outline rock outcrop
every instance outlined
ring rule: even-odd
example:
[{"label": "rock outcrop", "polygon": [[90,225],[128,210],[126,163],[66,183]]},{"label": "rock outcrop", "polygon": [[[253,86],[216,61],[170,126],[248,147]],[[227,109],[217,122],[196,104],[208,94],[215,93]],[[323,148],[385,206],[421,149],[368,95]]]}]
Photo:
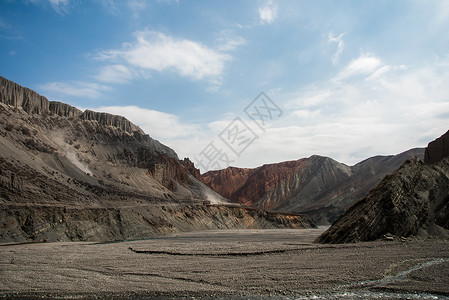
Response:
[{"label": "rock outcrop", "polygon": [[50,101],[49,104],[49,112],[63,117],[79,117],[83,112],[75,107],[72,106],[61,102],[55,101]]},{"label": "rock outcrop", "polygon": [[349,207],[355,201],[366,195],[370,189],[380,182],[382,177],[398,168],[403,162],[416,156],[422,158],[424,153],[424,149],[413,149],[394,156],[379,156],[370,158],[351,167],[329,158],[315,155],[308,158],[292,161],[266,165],[252,169],[229,167],[223,170],[206,172],[203,176],[203,182],[227,199],[246,206],[285,212],[304,213],[310,215],[317,224],[329,224]]},{"label": "rock outcrop", "polygon": [[449,131],[448,131],[440,137],[433,141],[429,143],[427,147],[425,152],[424,161],[426,164],[430,164],[435,163],[439,161],[445,157],[449,156]]},{"label": "rock outcrop", "polygon": [[145,135],[142,129],[135,125],[124,117],[101,112],[95,112],[90,110],[82,111],[70,105],[56,101],[51,101],[32,90],[21,86],[0,76],[0,102],[15,108],[20,108],[28,114],[41,114],[51,113],[65,117],[79,117],[84,120],[97,121],[100,125],[111,126],[122,129],[124,131],[131,134],[137,132],[142,135]]},{"label": "rock outcrop", "polygon": [[82,113],[81,118],[85,120],[97,121],[101,125],[107,126],[111,126],[119,128],[126,132],[131,133],[137,132],[141,134],[145,134],[142,129],[132,123],[123,116],[114,115],[107,113],[91,111],[92,110],[86,110]]},{"label": "rock outcrop", "polygon": [[40,114],[49,112],[49,103],[48,99],[40,95],[34,91],[30,89],[21,86],[0,76],[0,102],[12,106],[16,108],[22,108],[26,112],[30,114],[33,113]]},{"label": "rock outcrop", "polygon": [[447,156],[432,164],[425,164],[419,159],[408,160],[397,170],[384,178],[380,184],[370,191],[368,195],[351,206],[341,217],[337,219],[331,227],[315,241],[322,243],[344,243],[375,240],[387,236],[406,237],[418,235],[429,235],[449,237],[449,158]]}]

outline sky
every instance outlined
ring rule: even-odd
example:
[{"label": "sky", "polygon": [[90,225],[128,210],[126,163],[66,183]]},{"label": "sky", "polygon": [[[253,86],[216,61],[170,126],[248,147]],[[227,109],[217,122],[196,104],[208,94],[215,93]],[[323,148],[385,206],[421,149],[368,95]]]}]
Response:
[{"label": "sky", "polygon": [[202,172],[229,166],[252,167],[317,155],[327,156],[351,166],[371,156],[396,154],[415,147],[422,147],[449,130],[449,1],[379,0],[374,1],[218,0],[82,0],[0,0],[0,76],[32,89],[51,100],[61,101],[82,109],[91,109],[125,116],[151,136],[175,150],[180,158],[189,157]]}]

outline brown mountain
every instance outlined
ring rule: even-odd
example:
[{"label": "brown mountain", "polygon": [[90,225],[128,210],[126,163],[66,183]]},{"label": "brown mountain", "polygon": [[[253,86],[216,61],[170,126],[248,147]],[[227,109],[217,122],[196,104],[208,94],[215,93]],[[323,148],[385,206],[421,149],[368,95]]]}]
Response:
[{"label": "brown mountain", "polygon": [[0,79],[0,241],[51,240],[108,240],[140,238],[181,230],[236,227],[241,228],[300,227],[312,225],[306,217],[268,213],[258,210],[250,210],[237,207],[229,207],[228,201],[210,189],[197,179],[199,172],[188,159],[180,160],[173,150],[152,138],[124,117],[87,110],[83,112],[67,104],[51,101],[31,90],[1,77]]},{"label": "brown mountain", "polygon": [[316,223],[327,224],[331,222],[355,201],[366,195],[370,189],[377,185],[383,177],[398,168],[403,162],[416,156],[422,158],[424,154],[424,149],[413,149],[394,156],[378,156],[370,158],[351,167],[326,157],[316,156],[293,161],[265,165],[252,169],[244,169],[232,167],[223,170],[206,172],[203,176],[203,182],[220,194],[234,202],[251,207],[284,212],[305,213],[311,216]]},{"label": "brown mountain", "polygon": [[417,159],[406,161],[400,168],[390,175],[385,177],[379,185],[375,188],[364,198],[354,204],[324,233],[316,241],[322,243],[342,243],[377,240],[385,235],[390,236],[405,237],[417,235],[425,236],[429,235],[449,238],[449,145],[447,141],[449,131],[444,135],[430,144],[426,149],[426,157],[433,158],[425,163]]}]

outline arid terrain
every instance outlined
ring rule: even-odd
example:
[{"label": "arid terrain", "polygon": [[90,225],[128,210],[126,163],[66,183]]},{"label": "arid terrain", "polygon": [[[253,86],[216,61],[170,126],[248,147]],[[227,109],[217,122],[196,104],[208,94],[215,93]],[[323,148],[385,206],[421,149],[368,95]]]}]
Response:
[{"label": "arid terrain", "polygon": [[[429,148],[411,150],[397,156],[373,157],[352,168],[319,156],[249,170],[230,168],[217,173],[213,185],[234,188],[245,182],[247,188],[234,203],[207,187],[199,171],[188,158],[181,160],[173,150],[153,139],[130,121],[121,116],[79,109],[63,103],[51,101],[31,90],[0,77],[0,237],[0,297],[18,299],[64,298],[87,299],[189,299],[193,298],[214,299],[449,299],[449,146],[449,132],[429,144]],[[317,227],[312,218],[319,224],[327,224],[354,201],[349,209],[323,234],[327,227]],[[240,200],[251,199],[268,204],[260,206]],[[309,213],[299,209],[307,201]],[[246,178],[245,172],[253,172],[258,176]]]},{"label": "arid terrain", "polygon": [[1,244],[0,249],[0,295],[5,298],[28,299],[65,297],[79,299],[120,298],[143,299],[149,297],[157,299],[265,299],[362,299],[371,298],[394,299],[400,298],[415,299],[449,299],[449,241],[432,239],[413,239],[333,245],[321,245],[311,243],[325,228],[314,229],[230,230],[201,231],[184,233],[143,240],[112,243],[70,242],[14,244]]}]

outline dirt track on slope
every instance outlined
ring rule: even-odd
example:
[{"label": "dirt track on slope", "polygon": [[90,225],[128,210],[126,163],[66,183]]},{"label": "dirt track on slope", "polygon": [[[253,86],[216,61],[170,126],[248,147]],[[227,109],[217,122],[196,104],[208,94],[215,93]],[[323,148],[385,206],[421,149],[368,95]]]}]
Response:
[{"label": "dirt track on slope", "polygon": [[438,296],[449,299],[449,241],[425,240],[391,241],[336,245],[319,245],[311,243],[316,236],[322,232],[323,228],[295,230],[227,230],[184,233],[146,240],[109,243],[70,242],[4,245],[0,245],[0,297],[13,298],[61,297],[92,298],[126,298],[141,299],[147,298],[164,299],[180,298],[233,299],[308,299],[312,297],[357,299],[377,297],[387,299],[406,297],[411,299]]}]

